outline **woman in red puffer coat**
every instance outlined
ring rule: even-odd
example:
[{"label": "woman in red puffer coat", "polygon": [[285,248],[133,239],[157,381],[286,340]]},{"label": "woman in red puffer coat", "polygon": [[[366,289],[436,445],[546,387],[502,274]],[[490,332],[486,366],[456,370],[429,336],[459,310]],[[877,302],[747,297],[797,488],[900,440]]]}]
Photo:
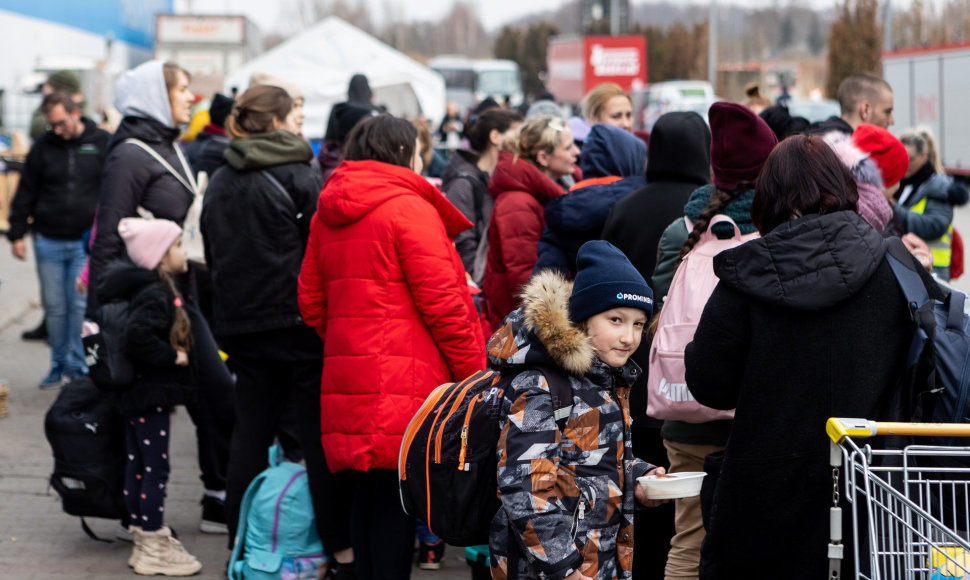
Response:
[{"label": "woman in red puffer coat", "polygon": [[487,298],[488,319],[493,328],[500,328],[503,318],[517,308],[519,289],[530,277],[537,260],[537,247],[544,225],[544,207],[551,199],[565,193],[565,188],[556,181],[574,175],[579,151],[574,142],[570,128],[561,118],[550,115],[538,115],[526,120],[515,143],[516,154],[502,152],[488,187],[494,200],[488,231],[489,247],[482,287]]},{"label": "woman in red puffer coat", "polygon": [[407,121],[384,115],[364,120],[348,137],[345,161],[335,169],[321,193],[299,281],[299,305],[306,323],[317,329],[324,342],[324,366],[321,383],[322,442],[329,470],[342,478],[335,510],[347,509],[356,532],[351,539],[353,551],[334,546],[338,563],[344,564],[356,554],[355,570],[357,578],[409,578],[415,523],[403,513],[398,496],[396,466],[401,440],[409,421],[431,391],[439,384],[463,378],[485,367],[485,347],[482,332],[453,240],[456,234],[472,225],[442,194],[414,171],[421,171],[416,129]]}]

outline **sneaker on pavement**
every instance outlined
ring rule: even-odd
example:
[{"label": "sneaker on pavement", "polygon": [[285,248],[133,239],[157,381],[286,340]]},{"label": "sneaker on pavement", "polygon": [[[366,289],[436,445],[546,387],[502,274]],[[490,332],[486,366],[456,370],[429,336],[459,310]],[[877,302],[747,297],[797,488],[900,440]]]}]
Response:
[{"label": "sneaker on pavement", "polygon": [[200,527],[200,531],[204,533],[215,534],[228,534],[228,529],[226,521],[224,501],[216,497],[208,495],[204,495],[201,501],[202,509],[202,517]]},{"label": "sneaker on pavement", "polygon": [[137,545],[140,549],[140,553],[134,557],[134,573],[142,575],[189,576],[198,573],[203,566],[194,556],[187,552],[181,542],[173,537],[170,530],[165,526],[156,531],[142,531],[139,535],[139,541]]},{"label": "sneaker on pavement", "polygon": [[437,570],[441,568],[441,563],[444,557],[445,545],[444,540],[440,540],[434,544],[430,544],[422,542],[419,549],[418,562],[418,568],[426,570]]},{"label": "sneaker on pavement", "polygon": [[56,389],[61,387],[71,380],[67,376],[56,370],[52,370],[39,384],[39,388],[44,390],[49,389]]}]

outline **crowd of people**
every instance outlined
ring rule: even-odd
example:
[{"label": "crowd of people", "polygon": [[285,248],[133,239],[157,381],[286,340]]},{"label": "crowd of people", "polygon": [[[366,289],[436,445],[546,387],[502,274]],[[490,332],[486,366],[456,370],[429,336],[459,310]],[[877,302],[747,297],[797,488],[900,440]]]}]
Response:
[{"label": "crowd of people", "polygon": [[[586,97],[581,116],[566,118],[550,98],[518,111],[486,99],[466,117],[451,109],[439,127],[382,113],[363,75],[352,78],[347,101],[333,107],[318,155],[302,134],[304,96],[295,82],[259,74],[239,97],[213,96],[208,122],[189,143],[179,141],[194,101],[189,73],[172,62],[150,61],[121,75],[114,93],[122,121],[112,136],[87,119],[69,73],[53,74],[40,111],[49,129],[37,135],[11,208],[9,238],[15,258],[26,259],[29,231],[42,290],[52,362],[41,388],[60,387],[87,372],[81,347],[82,322],[119,296],[129,301],[128,353],[137,369],[137,383],[119,398],[127,432],[126,521],[135,541],[129,564],[137,574],[192,575],[203,567],[163,522],[170,410],[185,404],[196,427],[202,490],[202,532],[227,533],[232,548],[246,486],[266,467],[266,450],[275,440],[307,470],[317,530],[331,560],[324,573],[337,580],[407,578],[416,559],[433,570],[443,558],[444,543],[400,507],[397,467],[402,437],[415,412],[435,387],[491,367],[512,378],[503,404],[496,476],[502,501],[490,534],[491,574],[497,579],[738,578],[765,569],[804,579],[826,574],[831,483],[823,424],[830,415],[892,420],[909,417],[902,376],[912,330],[906,303],[884,258],[889,238],[901,237],[928,287],[962,269],[952,211],[967,201],[967,189],[944,173],[932,134],[922,127],[892,135],[892,90],[879,76],[853,74],[838,89],[843,115],[815,123],[792,118],[782,106],[757,107],[718,101],[705,119],[693,112],[668,112],[647,133],[633,131],[633,100],[617,85],[599,85]],[[666,300],[674,277],[706,275],[678,269],[697,245],[711,238],[745,241],[713,259],[717,283],[684,356],[687,386],[697,402],[735,415],[705,422],[663,421],[647,416],[648,353],[661,308],[680,307]],[[703,496],[667,502],[648,499],[637,477],[706,470]],[[565,418],[557,418],[544,368],[568,375],[574,399]],[[181,246],[201,189],[202,255]]]}]

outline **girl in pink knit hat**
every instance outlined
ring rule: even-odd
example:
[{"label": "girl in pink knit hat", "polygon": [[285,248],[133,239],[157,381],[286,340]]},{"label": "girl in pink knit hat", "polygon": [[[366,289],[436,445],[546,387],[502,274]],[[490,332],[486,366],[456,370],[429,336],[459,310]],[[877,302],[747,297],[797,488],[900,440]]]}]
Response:
[{"label": "girl in pink knit hat", "polygon": [[130,261],[117,260],[106,268],[97,288],[99,304],[128,301],[127,354],[136,370],[136,380],[132,387],[120,393],[119,402],[125,421],[127,456],[124,496],[135,546],[128,562],[136,574],[182,576],[195,574],[203,565],[184,548],[163,523],[169,469],[170,410],[176,405],[191,402],[195,395],[189,362],[191,347],[190,323],[172,277],[187,271],[186,253],[180,245],[181,228],[172,221],[125,218],[119,221],[118,231],[125,244]]}]

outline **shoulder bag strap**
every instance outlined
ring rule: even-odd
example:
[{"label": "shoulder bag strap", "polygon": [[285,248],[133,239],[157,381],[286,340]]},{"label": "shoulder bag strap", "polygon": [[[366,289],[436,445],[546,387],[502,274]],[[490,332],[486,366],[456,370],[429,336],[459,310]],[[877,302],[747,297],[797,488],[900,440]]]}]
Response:
[{"label": "shoulder bag strap", "polygon": [[912,256],[900,239],[891,237],[887,242],[887,249],[886,258],[908,303],[917,307],[921,306],[930,300],[930,296],[921,277],[914,269]]},{"label": "shoulder bag strap", "polygon": [[269,171],[265,170],[259,170],[259,172],[266,180],[270,182],[274,189],[283,195],[285,199],[286,199],[295,205],[294,201],[289,193],[283,186]]},{"label": "shoulder bag strap", "polygon": [[187,177],[183,177],[180,173],[157,152],[152,148],[142,141],[134,138],[124,139],[124,143],[129,143],[137,146],[149,154],[157,161],[183,185],[193,196],[200,195],[194,178],[178,145],[174,145],[175,150],[178,157]]}]

